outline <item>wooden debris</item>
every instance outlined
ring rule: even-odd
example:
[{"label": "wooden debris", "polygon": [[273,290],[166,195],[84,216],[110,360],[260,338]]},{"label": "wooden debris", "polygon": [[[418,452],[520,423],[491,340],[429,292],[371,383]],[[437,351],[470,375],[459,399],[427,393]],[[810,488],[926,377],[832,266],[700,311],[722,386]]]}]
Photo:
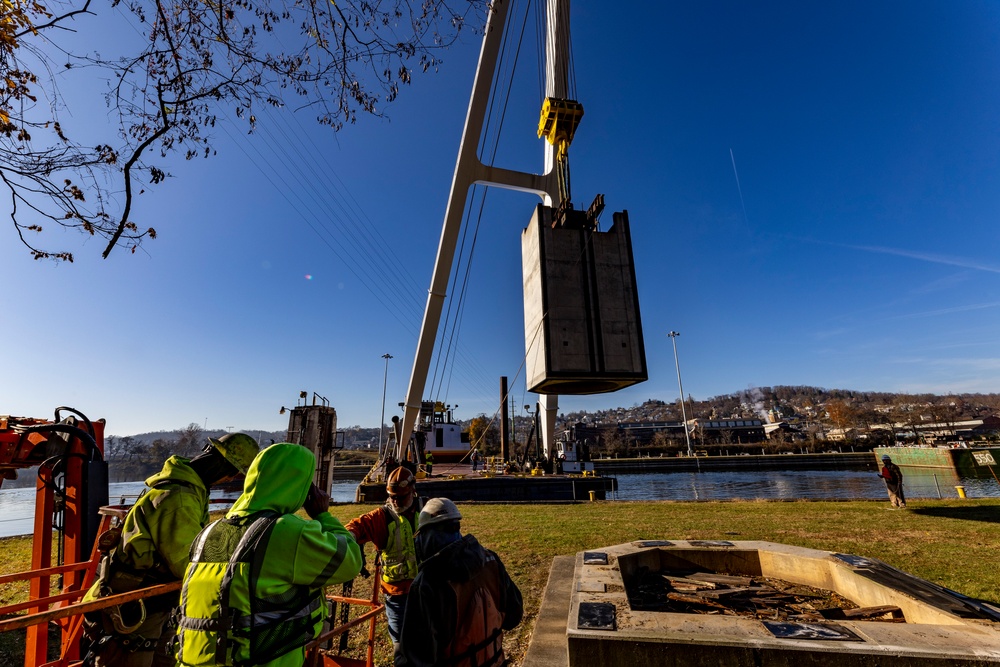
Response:
[{"label": "wooden debris", "polygon": [[888,605],[849,609],[838,608],[824,609],[820,611],[824,618],[833,619],[871,620],[886,617],[893,619],[903,618],[903,612],[898,606]]},{"label": "wooden debris", "polygon": [[630,605],[637,610],[740,616],[777,621],[812,623],[835,619],[889,622],[906,622],[900,607],[886,606],[858,608],[849,600],[833,592],[769,578],[689,571],[669,571],[653,572],[644,568],[636,574],[635,583],[627,587]]},{"label": "wooden debris", "polygon": [[729,575],[714,573],[697,572],[691,575],[688,578],[696,580],[718,584],[722,584],[733,587],[740,586],[749,586],[754,582],[752,577]]},{"label": "wooden debris", "polygon": [[681,602],[694,605],[699,605],[721,609],[725,609],[726,606],[700,596],[694,595],[687,595],[679,593],[668,593],[666,597],[670,600],[677,602]]},{"label": "wooden debris", "polygon": [[675,577],[664,575],[664,577],[675,590],[683,591],[706,590],[714,590],[717,586],[713,583],[699,581],[685,577]]}]

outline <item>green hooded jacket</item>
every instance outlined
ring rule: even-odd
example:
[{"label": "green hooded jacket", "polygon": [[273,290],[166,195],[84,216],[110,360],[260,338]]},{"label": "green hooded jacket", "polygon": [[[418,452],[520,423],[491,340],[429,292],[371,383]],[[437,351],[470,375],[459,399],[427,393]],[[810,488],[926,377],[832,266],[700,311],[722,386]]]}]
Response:
[{"label": "green hooded jacket", "polygon": [[[293,514],[303,506],[310,488],[315,468],[315,458],[311,451],[297,444],[279,443],[262,450],[252,463],[246,477],[243,493],[226,516],[226,522],[250,517],[261,512],[271,512],[278,515],[270,531],[256,577],[256,585],[251,593],[255,598],[270,601],[296,598],[304,590],[320,593],[324,586],[351,580],[357,576],[362,566],[361,550],[352,536],[337,519],[324,511],[313,521]],[[218,618],[220,601],[219,593],[225,564],[219,561],[226,555],[217,553],[211,560],[216,562],[193,560],[185,576],[182,598],[179,663],[183,665],[215,665],[214,641],[208,641],[197,628],[206,626],[206,619]],[[269,667],[300,667],[304,661],[304,647],[299,646],[265,663]],[[221,522],[214,522],[195,541],[191,551],[195,554],[211,532]],[[247,595],[242,585],[232,587],[230,595]],[[237,660],[255,662],[252,656],[237,656]],[[314,638],[321,627],[322,617],[313,632]],[[185,624],[190,628],[190,640],[186,639]]]},{"label": "green hooded jacket", "polygon": [[[191,543],[208,521],[208,492],[202,480],[188,464],[188,459],[172,455],[165,461],[161,470],[144,481],[149,488],[130,509],[123,524],[120,545],[114,549],[111,562],[111,573],[116,576],[108,582],[116,592],[123,592],[159,583],[181,580],[189,563],[189,551]],[[85,596],[84,602],[100,597],[98,580]]]}]

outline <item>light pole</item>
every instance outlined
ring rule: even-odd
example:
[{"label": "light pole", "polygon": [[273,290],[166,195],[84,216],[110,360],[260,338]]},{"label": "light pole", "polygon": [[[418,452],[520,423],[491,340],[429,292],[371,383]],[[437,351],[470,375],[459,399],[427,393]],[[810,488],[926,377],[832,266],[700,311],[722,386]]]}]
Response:
[{"label": "light pole", "polygon": [[380,461],[383,455],[383,441],[384,419],[384,412],[386,391],[388,360],[394,357],[387,353],[381,356],[385,361],[382,404],[380,422],[379,452]]},{"label": "light pole", "polygon": [[529,454],[528,449],[532,433],[534,433],[535,451],[535,459],[538,459],[539,444],[541,436],[538,430],[538,403],[533,407],[529,405],[524,405],[524,409],[527,413],[530,421],[529,430],[528,434],[525,439],[525,459]]},{"label": "light pole", "polygon": [[679,332],[671,331],[667,335],[671,338],[673,346],[680,396],[684,429],[688,453],[689,458],[693,454],[691,446],[688,424],[687,423],[684,396],[679,365],[676,342],[676,337],[680,336]]}]

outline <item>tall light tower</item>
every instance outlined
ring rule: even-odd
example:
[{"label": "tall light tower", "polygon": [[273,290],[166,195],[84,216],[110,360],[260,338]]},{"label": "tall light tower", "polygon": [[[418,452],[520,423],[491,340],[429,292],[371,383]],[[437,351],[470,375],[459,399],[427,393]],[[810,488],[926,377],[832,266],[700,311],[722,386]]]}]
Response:
[{"label": "tall light tower", "polygon": [[383,441],[384,419],[384,412],[386,392],[387,375],[388,361],[394,357],[387,353],[381,356],[385,361],[382,404],[380,422],[379,451],[379,459],[381,460],[383,453]]},{"label": "tall light tower", "polygon": [[688,454],[689,458],[693,454],[691,445],[688,425],[686,415],[685,403],[678,358],[676,340],[680,333],[675,331],[671,331],[667,334],[672,341],[679,388],[683,422],[686,441]]}]

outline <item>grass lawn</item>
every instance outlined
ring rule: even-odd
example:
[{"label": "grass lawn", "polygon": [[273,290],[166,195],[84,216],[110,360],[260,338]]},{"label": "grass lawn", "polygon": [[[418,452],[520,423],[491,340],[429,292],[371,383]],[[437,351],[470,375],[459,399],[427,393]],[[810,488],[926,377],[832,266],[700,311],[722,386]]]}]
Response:
[{"label": "grass lawn", "polygon": [[[707,539],[762,540],[877,558],[905,571],[970,596],[995,602],[1000,600],[1000,548],[1000,499],[910,501],[908,510],[889,510],[887,502],[608,502],[556,505],[530,504],[462,504],[463,532],[473,533],[487,547],[497,552],[521,590],[525,601],[525,620],[506,640],[509,655],[519,664],[528,644],[553,557],[641,539]],[[7,556],[0,561],[0,573],[28,568],[27,538],[0,539],[0,550]],[[375,506],[346,504],[333,506],[330,511],[344,522]],[[377,656],[381,665],[391,664],[388,638],[384,628],[380,628]],[[24,598],[25,588],[0,586],[0,604]],[[363,597],[370,593],[370,580],[358,579],[353,596]],[[372,548],[366,548],[371,561]]]}]

